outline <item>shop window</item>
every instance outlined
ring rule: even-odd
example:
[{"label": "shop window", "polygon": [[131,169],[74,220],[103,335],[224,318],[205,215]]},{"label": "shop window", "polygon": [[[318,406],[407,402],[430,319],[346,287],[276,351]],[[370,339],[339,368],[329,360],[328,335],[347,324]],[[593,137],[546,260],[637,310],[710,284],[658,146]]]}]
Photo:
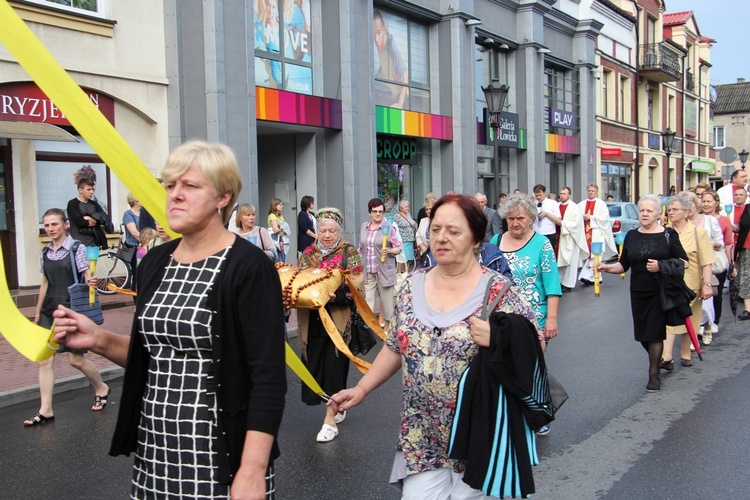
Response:
[{"label": "shop window", "polygon": [[314,34],[311,25],[311,0],[262,0],[255,2],[254,17],[255,83],[259,86],[286,90],[298,93],[311,95],[313,91],[312,69],[313,61],[312,46]]},{"label": "shop window", "polygon": [[580,117],[580,94],[579,83],[577,78],[578,72],[549,66],[545,68],[545,79],[544,88],[546,104],[544,111],[544,120],[549,132],[559,134],[565,135],[567,130],[568,135],[577,131],[579,128],[577,118],[574,128],[562,127],[551,127],[549,121],[549,110],[552,108],[566,112],[572,113],[575,117]]},{"label": "shop window", "polygon": [[101,0],[27,0],[30,2],[57,8],[68,11],[91,15],[103,16],[102,7],[104,2]]},{"label": "shop window", "polygon": [[110,183],[109,172],[106,166],[94,151],[81,137],[77,137],[79,142],[75,143],[48,141],[35,141],[38,212],[40,227],[42,215],[48,208],[57,208],[66,209],[68,201],[78,196],[77,183],[82,178],[89,178],[95,181],[95,198],[110,215],[118,215],[110,213]]},{"label": "shop window", "polygon": [[430,109],[428,30],[426,25],[418,23],[402,15],[376,8],[373,14],[373,25],[374,41],[373,45],[375,69],[375,97],[376,105],[426,112]]}]

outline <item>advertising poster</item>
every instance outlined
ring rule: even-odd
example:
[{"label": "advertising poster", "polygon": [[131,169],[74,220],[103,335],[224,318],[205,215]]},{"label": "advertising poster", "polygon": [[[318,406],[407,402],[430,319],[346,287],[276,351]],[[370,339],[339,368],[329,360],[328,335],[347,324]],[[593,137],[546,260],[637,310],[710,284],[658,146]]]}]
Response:
[{"label": "advertising poster", "polygon": [[255,63],[255,85],[286,90],[312,95],[312,32],[310,24],[310,0],[254,0],[254,23],[255,27],[254,46],[256,52]]},{"label": "advertising poster", "polygon": [[407,100],[409,88],[408,47],[408,22],[406,18],[398,15],[376,9],[373,14],[374,42],[373,46],[375,66],[375,95],[377,105],[403,109]]}]

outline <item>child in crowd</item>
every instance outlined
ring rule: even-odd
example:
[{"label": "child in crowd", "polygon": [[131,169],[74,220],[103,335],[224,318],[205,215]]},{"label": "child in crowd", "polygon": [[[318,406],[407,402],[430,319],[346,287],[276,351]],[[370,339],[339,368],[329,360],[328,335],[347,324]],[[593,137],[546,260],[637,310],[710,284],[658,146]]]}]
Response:
[{"label": "child in crowd", "polygon": [[140,245],[136,253],[136,257],[137,263],[136,265],[140,265],[140,263],[143,258],[147,253],[150,247],[150,243],[158,237],[158,233],[155,229],[149,228],[145,228],[140,231],[139,243]]}]

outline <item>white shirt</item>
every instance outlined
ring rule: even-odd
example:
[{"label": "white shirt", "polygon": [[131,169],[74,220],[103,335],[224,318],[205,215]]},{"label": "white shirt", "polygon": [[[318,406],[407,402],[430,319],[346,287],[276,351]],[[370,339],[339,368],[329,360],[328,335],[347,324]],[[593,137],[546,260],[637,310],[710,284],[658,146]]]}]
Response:
[{"label": "white shirt", "polygon": [[[554,234],[557,228],[556,224],[550,219],[547,217],[540,218],[538,214],[533,224],[533,230],[538,233],[544,235]],[[538,212],[544,211],[560,218],[560,213],[559,206],[557,202],[546,197],[542,202],[536,201]],[[541,202],[541,208],[539,205]]]},{"label": "white shirt", "polygon": [[[731,183],[722,187],[717,190],[717,194],[719,195],[720,201],[719,211],[724,213],[724,207],[727,205],[734,205],[733,195],[734,189],[734,185]],[[750,202],[750,200],[747,201]]]}]

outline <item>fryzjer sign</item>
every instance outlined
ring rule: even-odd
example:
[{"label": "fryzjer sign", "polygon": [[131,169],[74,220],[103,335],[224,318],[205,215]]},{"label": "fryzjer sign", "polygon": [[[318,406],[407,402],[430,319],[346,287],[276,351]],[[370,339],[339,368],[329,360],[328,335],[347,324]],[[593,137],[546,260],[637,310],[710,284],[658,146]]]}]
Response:
[{"label": "fryzjer sign", "polygon": [[562,110],[555,108],[548,108],[549,118],[549,126],[551,127],[568,129],[573,130],[577,129],[577,124],[576,115],[572,112]]},{"label": "fryzjer sign", "polygon": [[[46,123],[56,125],[70,126],[70,123],[64,115],[46,95],[33,83],[24,82],[0,85],[0,121],[17,121],[41,123]],[[84,89],[84,92],[99,109],[109,122],[114,125],[114,102],[112,98],[93,91]]]},{"label": "fryzjer sign", "polygon": [[622,155],[622,149],[620,148],[602,148],[601,151],[601,156],[604,157],[617,157]]}]

